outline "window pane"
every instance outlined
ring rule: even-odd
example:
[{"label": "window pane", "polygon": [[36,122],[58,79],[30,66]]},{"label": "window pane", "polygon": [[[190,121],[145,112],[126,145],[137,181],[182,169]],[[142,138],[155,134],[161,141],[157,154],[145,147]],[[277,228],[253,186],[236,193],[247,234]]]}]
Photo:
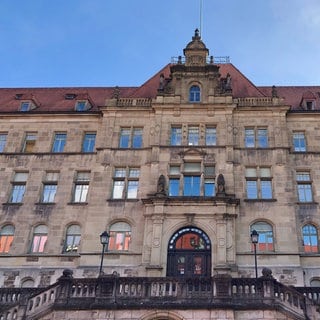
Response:
[{"label": "window pane", "polygon": [[189,101],[192,102],[200,102],[200,87],[198,86],[192,86],[189,91]]},{"label": "window pane", "polygon": [[3,152],[5,148],[7,139],[7,134],[0,134],[0,152]]},{"label": "window pane", "polygon": [[94,133],[86,133],[84,137],[82,148],[82,152],[94,152],[95,146],[96,134]]},{"label": "window pane", "polygon": [[300,202],[311,202],[313,201],[312,192],[311,184],[298,184],[298,198]]},{"label": "window pane", "polygon": [[199,143],[199,128],[197,127],[189,127],[188,130],[188,144],[191,145],[198,145]]},{"label": "window pane", "polygon": [[250,148],[256,147],[255,146],[255,136],[254,129],[245,129],[245,147]]},{"label": "window pane", "polygon": [[179,194],[179,184],[180,180],[179,179],[175,179],[171,178],[169,180],[169,196],[178,196]]},{"label": "window pane", "polygon": [[216,145],[216,128],[211,127],[207,127],[206,130],[206,138],[205,136],[206,141],[206,145]]},{"label": "window pane", "polygon": [[267,129],[258,129],[258,147],[263,148],[267,148],[268,146],[268,133]]},{"label": "window pane", "polygon": [[79,184],[75,186],[74,197],[73,201],[76,202],[86,202],[87,198],[88,191],[89,187],[86,183],[86,185],[79,185]]},{"label": "window pane", "polygon": [[258,232],[259,236],[258,245],[257,247],[259,251],[273,251],[273,233],[272,226],[264,222],[259,222],[254,224],[250,227],[251,231],[255,230]]},{"label": "window pane", "polygon": [[247,197],[249,199],[256,199],[258,198],[257,181],[246,181]]},{"label": "window pane", "polygon": [[177,127],[173,127],[171,130],[171,145],[175,146],[177,145],[181,145],[182,137],[182,129]]},{"label": "window pane", "polygon": [[215,196],[215,183],[214,179],[207,179],[205,180],[204,191],[204,195],[207,196]]},{"label": "window pane", "polygon": [[119,146],[121,148],[127,148],[129,147],[130,135],[130,128],[122,128],[120,133],[120,137]]},{"label": "window pane", "polygon": [[318,252],[318,239],[317,230],[314,226],[310,225],[307,225],[303,227],[303,239],[304,251],[307,252]]},{"label": "window pane", "polygon": [[142,129],[140,128],[134,128],[133,130],[132,147],[135,148],[141,148],[142,146]]},{"label": "window pane", "polygon": [[25,185],[13,185],[12,191],[10,199],[11,204],[12,203],[21,203],[23,200],[24,195],[25,191]]},{"label": "window pane", "polygon": [[52,152],[63,152],[64,150],[65,145],[66,141],[66,137],[67,135],[63,133],[57,133],[56,135],[55,133],[54,142],[52,148]]},{"label": "window pane", "polygon": [[261,198],[264,199],[272,199],[272,186],[271,181],[261,181]]},{"label": "window pane", "polygon": [[125,183],[124,181],[114,181],[113,189],[113,193],[112,197],[115,199],[121,199],[123,198],[123,194]]},{"label": "window pane", "polygon": [[257,173],[256,168],[246,168],[246,177],[257,177]]},{"label": "window pane", "polygon": [[129,172],[129,176],[130,178],[139,177],[140,173],[140,170],[138,169],[130,169]]},{"label": "window pane", "polygon": [[115,168],[115,173],[114,177],[126,177],[126,169],[124,168],[117,168],[116,170]]},{"label": "window pane", "polygon": [[184,196],[199,196],[200,194],[200,176],[184,176]]},{"label": "window pane", "polygon": [[170,169],[169,174],[172,175],[176,175],[180,174],[180,166],[170,166]]},{"label": "window pane", "polygon": [[184,171],[187,172],[200,172],[201,168],[201,164],[199,163],[185,163],[184,166]]},{"label": "window pane", "polygon": [[215,167],[213,166],[205,166],[204,168],[204,172],[205,176],[214,176],[215,174]]},{"label": "window pane", "polygon": [[260,177],[271,177],[271,172],[270,168],[260,168]]},{"label": "window pane", "polygon": [[138,181],[129,181],[128,184],[128,188],[127,197],[128,199],[132,199],[137,198],[138,185]]},{"label": "window pane", "polygon": [[293,141],[294,151],[301,152],[305,152],[306,150],[306,145],[305,136],[303,132],[298,132],[293,134]]},{"label": "window pane", "polygon": [[307,172],[299,172],[301,173],[297,173],[296,178],[297,176],[297,181],[310,181],[310,174]]},{"label": "window pane", "polygon": [[42,202],[46,202],[51,203],[49,202],[54,202],[55,194],[56,196],[57,185],[44,185],[43,189]]},{"label": "window pane", "polygon": [[15,228],[11,225],[7,225],[2,228],[0,232],[0,253],[8,253],[12,244],[14,237]]},{"label": "window pane", "polygon": [[47,240],[47,235],[34,235],[32,245],[31,252],[36,253],[40,253],[44,252],[44,248]]}]

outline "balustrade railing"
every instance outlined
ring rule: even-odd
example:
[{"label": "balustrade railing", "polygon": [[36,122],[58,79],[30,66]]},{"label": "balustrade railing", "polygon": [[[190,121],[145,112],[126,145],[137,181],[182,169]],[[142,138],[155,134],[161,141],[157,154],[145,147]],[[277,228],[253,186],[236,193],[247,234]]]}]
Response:
[{"label": "balustrade railing", "polygon": [[[21,299],[22,293],[14,290],[10,291],[0,288],[0,320],[23,319],[18,316],[24,314],[25,319],[32,319],[57,308],[61,310],[94,308],[99,309],[120,307],[126,309],[144,306],[150,308],[197,308],[201,307],[210,308],[222,307],[236,309],[238,305],[243,309],[259,308],[264,309],[276,308],[291,312],[303,320],[306,313],[306,298],[319,302],[320,291],[304,290],[285,286],[271,278],[232,278],[228,276],[216,276],[212,278],[198,278],[182,279],[169,277],[163,278],[106,276],[97,278],[85,279],[76,279],[71,276],[62,276],[57,283],[40,292],[29,295],[28,299]],[[8,300],[12,302],[11,306],[6,308]],[[308,299],[308,304],[312,302]]]}]

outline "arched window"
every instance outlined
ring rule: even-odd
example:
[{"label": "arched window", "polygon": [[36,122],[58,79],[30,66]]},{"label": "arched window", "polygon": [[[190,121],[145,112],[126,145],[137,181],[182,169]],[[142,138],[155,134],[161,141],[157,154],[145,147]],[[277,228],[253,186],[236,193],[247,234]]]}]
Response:
[{"label": "arched window", "polygon": [[47,237],[48,231],[48,229],[46,225],[38,225],[38,226],[34,228],[33,233],[31,246],[30,251],[32,253],[40,253],[44,252],[45,245],[47,241],[48,235]]},{"label": "arched window", "polygon": [[31,288],[35,286],[35,283],[33,279],[31,278],[24,278],[26,279],[22,279],[21,283],[21,287],[24,288]]},{"label": "arched window", "polygon": [[316,227],[310,224],[306,224],[302,229],[303,244],[304,248],[304,252],[310,253],[311,252],[318,252],[318,235]]},{"label": "arched window", "polygon": [[265,222],[257,222],[252,225],[251,226],[250,231],[251,233],[254,229],[258,232],[259,236],[259,240],[257,246],[257,250],[263,252],[269,251],[273,251],[274,249],[273,229],[271,225]]},{"label": "arched window", "polygon": [[81,229],[79,225],[74,224],[69,226],[66,231],[66,236],[64,245],[63,252],[68,253],[77,252],[80,243],[81,235]]},{"label": "arched window", "polygon": [[318,278],[313,278],[315,279],[311,279],[310,284],[311,287],[320,287],[320,279]]},{"label": "arched window", "polygon": [[110,228],[109,250],[114,251],[127,251],[129,250],[129,246],[131,239],[131,228],[129,224],[124,222],[118,222],[111,225]]},{"label": "arched window", "polygon": [[3,226],[0,231],[0,253],[8,253],[10,250],[11,245],[13,241],[15,229],[14,226],[10,225],[5,225],[7,226]]},{"label": "arched window", "polygon": [[168,249],[167,272],[167,276],[181,276],[186,277],[209,276],[211,275],[211,243],[209,237],[200,229],[193,227],[186,227],[177,231],[171,238],[169,242]]},{"label": "arched window", "polygon": [[194,85],[190,87],[189,94],[189,102],[200,102],[201,98],[201,91],[199,86],[195,85]]}]

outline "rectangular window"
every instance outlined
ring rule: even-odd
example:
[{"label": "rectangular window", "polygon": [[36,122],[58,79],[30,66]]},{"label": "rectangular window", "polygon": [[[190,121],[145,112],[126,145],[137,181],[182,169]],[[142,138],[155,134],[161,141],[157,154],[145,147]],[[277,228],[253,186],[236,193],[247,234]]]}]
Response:
[{"label": "rectangular window", "polygon": [[28,173],[24,172],[18,172],[20,173],[15,173],[14,180],[13,178],[12,184],[12,188],[9,201],[11,203],[22,203],[25,192],[27,179],[28,177]]},{"label": "rectangular window", "polygon": [[142,138],[143,129],[141,128],[121,128],[120,132],[119,147],[120,148],[142,148]]},{"label": "rectangular window", "polygon": [[4,150],[6,145],[7,139],[7,134],[5,133],[0,133],[0,152],[4,152]]},{"label": "rectangular window", "polygon": [[267,148],[268,146],[268,130],[265,128],[246,128],[245,131],[245,147],[248,148]]},{"label": "rectangular window", "polygon": [[173,146],[177,146],[182,144],[182,128],[180,127],[172,127],[171,130],[171,145]]},{"label": "rectangular window", "polygon": [[311,179],[310,174],[309,172],[297,172],[296,175],[297,186],[298,196],[298,201],[301,202],[311,202],[313,201],[312,188],[312,183]]},{"label": "rectangular window", "polygon": [[204,196],[209,197],[215,196],[215,167],[213,166],[205,166],[204,169]]},{"label": "rectangular window", "polygon": [[55,133],[54,140],[52,148],[52,152],[56,153],[63,152],[66,142],[67,134],[65,133]]},{"label": "rectangular window", "polygon": [[189,126],[188,129],[188,145],[199,145],[199,127],[195,126]]},{"label": "rectangular window", "polygon": [[89,188],[90,176],[90,172],[77,172],[74,183],[74,188],[73,193],[72,202],[79,203],[84,203],[87,201],[87,197]]},{"label": "rectangular window", "polygon": [[37,138],[37,134],[35,133],[26,133],[24,142],[23,146],[22,151],[23,152],[27,153],[34,152],[34,149]]},{"label": "rectangular window", "polygon": [[96,133],[85,133],[82,146],[82,152],[87,153],[94,152],[95,149]]},{"label": "rectangular window", "polygon": [[246,168],[246,187],[247,199],[272,199],[272,181],[271,172],[270,168],[262,167],[258,168]]},{"label": "rectangular window", "polygon": [[41,201],[43,203],[54,203],[56,193],[57,189],[57,184],[59,176],[59,173],[57,172],[47,172],[45,178],[43,182],[43,186],[42,190]]},{"label": "rectangular window", "polygon": [[140,169],[136,168],[116,168],[114,173],[112,199],[136,199],[138,194],[139,179],[140,173]]},{"label": "rectangular window", "polygon": [[295,152],[306,152],[306,141],[304,132],[296,132],[294,133],[293,134],[293,148]]},{"label": "rectangular window", "polygon": [[205,140],[205,144],[209,146],[216,145],[216,128],[214,127],[206,127]]}]

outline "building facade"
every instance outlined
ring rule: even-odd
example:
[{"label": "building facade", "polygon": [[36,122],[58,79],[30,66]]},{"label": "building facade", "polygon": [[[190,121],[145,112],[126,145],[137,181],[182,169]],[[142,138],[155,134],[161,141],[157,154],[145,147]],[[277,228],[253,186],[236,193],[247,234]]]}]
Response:
[{"label": "building facade", "polygon": [[[61,278],[64,269],[72,270],[74,279],[97,279],[103,254],[102,271],[111,288],[125,289],[124,279],[145,279],[139,288],[144,288],[149,279],[156,279],[158,294],[170,292],[183,297],[183,291],[176,292],[177,283],[202,279],[213,279],[208,290],[217,296],[227,298],[239,284],[232,279],[255,279],[254,247],[250,236],[253,230],[258,231],[257,262],[259,277],[263,269],[265,282],[260,281],[260,292],[253,282],[248,288],[255,287],[253,295],[275,286],[318,287],[320,282],[319,228],[320,166],[320,87],[257,87],[226,59],[220,62],[210,55],[197,30],[180,56],[139,87],[89,88],[22,88],[0,89],[0,174],[1,178],[0,195],[2,203],[0,214],[0,284],[2,288],[34,288],[34,295],[42,288],[50,288],[56,297],[66,299],[64,288],[71,280],[70,272]],[[246,310],[226,304],[226,300],[210,308],[207,301],[201,310],[183,298],[185,309],[175,312],[177,305],[171,305],[171,311],[163,311],[163,305],[155,303],[152,311],[134,305],[119,313],[113,305],[107,313],[101,303],[87,305],[90,315],[68,315],[38,313],[37,319],[125,319],[307,319],[304,306],[302,315],[289,312],[286,308],[273,310],[248,302]],[[106,229],[110,237],[107,251],[102,254],[99,235]],[[160,279],[175,279],[176,285],[163,284]],[[242,297],[243,306],[248,298]]]}]

